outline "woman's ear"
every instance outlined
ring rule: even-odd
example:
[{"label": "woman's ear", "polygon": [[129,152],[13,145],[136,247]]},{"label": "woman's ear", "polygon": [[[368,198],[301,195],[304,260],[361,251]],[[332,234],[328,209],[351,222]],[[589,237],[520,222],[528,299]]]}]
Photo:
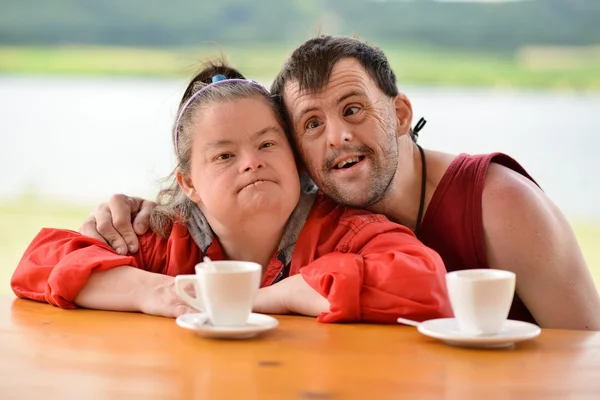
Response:
[{"label": "woman's ear", "polygon": [[397,122],[397,136],[399,137],[409,133],[412,125],[413,112],[411,103],[407,96],[399,91],[398,95],[393,98],[393,106],[395,111]]},{"label": "woman's ear", "polygon": [[176,179],[178,184],[186,196],[192,201],[197,204],[201,201],[200,197],[193,184],[190,177],[186,174],[183,174],[179,168],[177,168],[176,173]]}]

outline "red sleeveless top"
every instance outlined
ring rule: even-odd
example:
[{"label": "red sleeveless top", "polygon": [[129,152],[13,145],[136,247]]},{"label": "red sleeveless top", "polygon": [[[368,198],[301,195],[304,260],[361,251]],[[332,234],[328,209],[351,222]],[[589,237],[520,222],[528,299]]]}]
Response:
[{"label": "red sleeveless top", "polygon": [[[459,270],[481,268],[489,268],[484,240],[482,218],[482,197],[484,182],[489,164],[493,162],[504,166],[526,177],[535,183],[529,174],[513,159],[505,154],[497,153],[483,155],[473,155],[461,154],[455,158],[443,176],[432,198],[424,216],[421,227],[419,238],[424,244],[438,252],[444,261],[448,272]],[[519,297],[515,294],[509,318],[524,321],[536,323],[532,315]]]}]

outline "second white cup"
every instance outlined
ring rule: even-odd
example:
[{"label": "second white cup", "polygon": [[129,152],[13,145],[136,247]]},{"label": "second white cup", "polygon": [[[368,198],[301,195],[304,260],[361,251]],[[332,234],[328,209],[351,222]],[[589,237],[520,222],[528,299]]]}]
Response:
[{"label": "second white cup", "polygon": [[513,300],[516,282],[516,277],[514,273],[509,271],[492,269],[475,269],[469,270],[454,271],[446,275],[446,279],[449,297],[452,308],[461,330],[468,334],[481,335],[492,335],[498,333],[508,317]]},{"label": "second white cup", "polygon": [[[196,275],[179,275],[175,277],[175,293],[190,306],[207,314],[208,319],[213,326],[220,327],[237,327],[246,325],[248,319],[251,313],[255,298],[260,286],[262,268],[258,263],[239,261],[212,261],[214,269],[202,262],[195,267]],[[185,286],[191,283],[195,286],[195,297],[190,296],[185,290]]]}]

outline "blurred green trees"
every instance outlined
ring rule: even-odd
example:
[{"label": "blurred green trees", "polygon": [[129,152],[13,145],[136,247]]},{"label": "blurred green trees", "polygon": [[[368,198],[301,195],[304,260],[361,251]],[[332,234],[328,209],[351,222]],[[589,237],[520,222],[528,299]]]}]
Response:
[{"label": "blurred green trees", "polygon": [[183,46],[196,45],[212,41],[229,44],[235,43],[300,42],[320,31],[335,34],[357,34],[379,43],[406,43],[485,51],[512,51],[524,45],[581,45],[600,44],[600,0],[532,0],[501,3],[463,3],[428,0],[239,0],[51,0],[0,0],[0,44],[28,45],[97,44],[139,46]]}]

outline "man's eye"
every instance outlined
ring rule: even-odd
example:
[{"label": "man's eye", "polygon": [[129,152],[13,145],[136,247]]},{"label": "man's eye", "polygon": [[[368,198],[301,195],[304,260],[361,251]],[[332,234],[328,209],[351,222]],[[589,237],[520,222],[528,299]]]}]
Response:
[{"label": "man's eye", "polygon": [[348,107],[344,112],[344,116],[349,116],[357,114],[360,110],[360,107],[354,106],[350,107]]},{"label": "man's eye", "polygon": [[319,122],[316,120],[310,120],[306,125],[306,129],[315,129],[319,127]]}]

